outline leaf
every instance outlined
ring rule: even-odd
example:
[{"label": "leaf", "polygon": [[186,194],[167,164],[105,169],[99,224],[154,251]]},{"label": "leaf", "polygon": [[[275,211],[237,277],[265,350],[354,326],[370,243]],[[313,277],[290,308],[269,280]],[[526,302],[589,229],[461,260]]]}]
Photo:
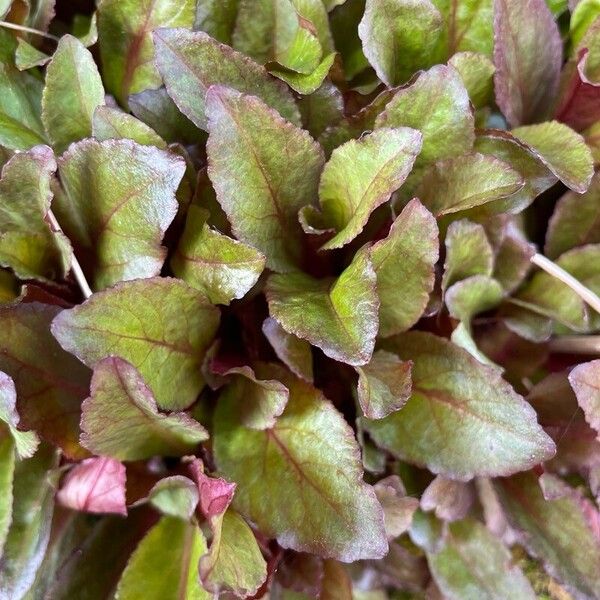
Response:
[{"label": "leaf", "polygon": [[384,520],[388,541],[398,537],[409,530],[415,512],[419,506],[419,502],[417,498],[411,497],[406,495],[406,491],[400,479],[397,475],[392,475],[374,484],[374,489],[378,499],[384,511]]},{"label": "leaf", "polygon": [[285,411],[272,429],[258,431],[246,429],[240,422],[236,403],[218,402],[215,416],[214,449],[218,470],[238,483],[233,506],[254,523],[264,535],[277,538],[280,546],[349,562],[359,559],[380,558],[388,551],[383,522],[383,514],[371,487],[362,482],[362,471],[359,459],[359,450],[352,431],[342,417],[317,389],[273,366],[259,376],[275,376],[290,389],[290,398]]},{"label": "leaf", "polygon": [[235,25],[240,0],[198,0],[196,8],[196,16],[194,29],[206,32],[212,37],[221,42],[226,44],[231,45],[231,38]]},{"label": "leaf", "polygon": [[[582,193],[586,191],[590,184],[593,174],[593,161],[591,153],[583,138],[567,126],[556,121],[518,128],[511,131],[514,136],[529,147],[534,153],[564,184],[575,192]],[[555,140],[561,140],[558,145]]]},{"label": "leaf", "polygon": [[15,52],[15,65],[19,71],[27,70],[37,66],[44,66],[50,61],[52,57],[39,50],[27,42],[22,38],[18,38],[17,43],[17,48]]},{"label": "leaf", "polygon": [[494,61],[496,72],[494,77],[496,101],[511,127],[515,127],[537,121],[542,121],[549,113],[551,103],[557,93],[562,59],[562,42],[558,28],[551,13],[544,0],[494,0]]},{"label": "leaf", "polygon": [[229,509],[219,517],[220,522],[214,534],[209,553],[200,558],[199,571],[204,588],[213,593],[219,595],[224,592],[230,592],[240,599],[255,595],[267,576],[267,565],[261,553],[253,532],[243,519],[233,509]]},{"label": "leaf", "polygon": [[342,94],[336,86],[327,80],[325,80],[320,87],[310,95],[299,98],[298,105],[302,118],[303,128],[309,131],[314,138],[318,139],[325,129],[343,118],[343,114],[344,107]]},{"label": "leaf", "polygon": [[209,600],[210,594],[202,589],[197,575],[196,566],[200,557],[206,550],[206,542],[201,531],[196,523],[189,523],[171,516],[163,516],[157,524],[147,533],[131,556],[118,584],[115,597],[121,600],[134,600],[142,596],[149,600],[178,600],[182,598],[198,600]]},{"label": "leaf", "polygon": [[4,53],[0,58],[0,88],[3,92],[0,96],[0,144],[12,150],[27,150],[35,145],[45,143],[45,132],[40,116],[43,85],[39,79],[27,72],[20,72],[12,63],[12,57],[14,53],[15,43],[10,33],[3,30],[0,34],[0,46],[6,45],[10,48],[7,53],[11,58],[4,58]]},{"label": "leaf", "polygon": [[386,350],[396,352],[402,360],[413,360],[413,384],[411,397],[401,410],[382,420],[365,422],[365,427],[377,444],[384,447],[403,460],[427,468],[434,473],[462,481],[478,476],[500,476],[524,470],[552,457],[555,452],[554,444],[537,423],[535,412],[500,376],[496,370],[481,364],[462,349],[441,338],[422,332],[410,332],[386,341],[382,346]]},{"label": "leaf", "polygon": [[461,77],[468,93],[469,97],[475,108],[482,108],[491,103],[493,98],[493,76],[495,72],[495,67],[492,61],[484,54],[465,51],[454,54],[447,63],[457,70]]},{"label": "leaf", "polygon": [[289,333],[306,340],[318,347],[330,358],[355,366],[366,364],[370,359],[373,351],[378,325],[377,319],[379,304],[376,291],[376,275],[367,251],[361,251],[337,279],[326,279],[318,280],[299,272],[286,274],[271,275],[267,282],[266,293],[270,315]]},{"label": "leaf", "polygon": [[480,206],[493,201],[509,196],[523,188],[524,180],[520,174],[503,161],[483,154],[476,153],[437,162],[424,173],[417,194],[425,206],[436,216],[441,216]]},{"label": "leaf", "polygon": [[64,276],[69,268],[71,257],[69,242],[63,236],[52,231],[46,219],[52,196],[50,189],[51,178],[57,167],[51,149],[46,146],[38,146],[27,152],[15,154],[4,166],[0,183],[0,264],[13,269],[16,274],[22,278],[49,279]]},{"label": "leaf", "polygon": [[153,456],[175,456],[192,452],[200,442],[208,439],[208,434],[200,424],[184,413],[173,413],[166,415],[159,413],[152,393],[137,370],[126,361],[115,357],[109,357],[96,363],[91,384],[91,395],[82,403],[81,444],[95,454],[127,461],[147,459]]},{"label": "leaf", "polygon": [[256,96],[271,108],[278,111],[282,117],[297,125],[300,121],[298,111],[291,95],[283,83],[273,80],[264,68],[242,54],[218,42],[202,32],[192,32],[181,29],[160,29],[153,34],[157,50],[156,64],[164,80],[168,93],[181,111],[185,115],[199,128],[206,130],[207,126],[206,103],[206,95],[210,87],[214,85],[228,86],[242,93]]},{"label": "leaf", "polygon": [[445,57],[451,57],[459,52],[476,52],[486,56],[491,56],[493,48],[493,0],[431,0],[442,15],[443,27],[439,42],[440,49]]},{"label": "leaf", "polygon": [[372,264],[377,276],[377,290],[380,300],[380,322],[379,335],[385,337],[409,329],[422,316],[434,286],[434,269],[439,254],[438,229],[434,218],[418,199],[410,201],[393,223],[388,236],[374,245],[371,251]]},{"label": "leaf", "polygon": [[89,371],[77,360],[62,350],[50,333],[50,322],[61,311],[58,307],[34,303],[0,306],[0,330],[4,333],[0,337],[0,369],[14,380],[17,393],[17,409],[21,418],[20,426],[37,432],[39,436],[59,446],[68,458],[78,458],[87,454],[78,444],[80,407],[81,402],[88,392],[89,382]]},{"label": "leaf", "polygon": [[15,443],[11,436],[3,434],[0,438],[0,536],[0,552],[2,552],[4,545],[12,519],[13,489],[13,482],[16,459],[15,452]]},{"label": "leaf", "polygon": [[239,406],[240,419],[244,426],[254,429],[267,429],[273,427],[277,419],[285,409],[289,395],[287,388],[277,380],[262,380],[257,378],[254,372],[249,366],[226,369],[222,374],[233,379],[224,389],[220,396],[219,402],[237,402]]},{"label": "leaf", "polygon": [[117,109],[105,106],[98,106],[94,112],[92,120],[92,135],[100,142],[112,139],[130,139],[142,145],[155,146],[158,148],[165,150],[167,146],[166,142],[151,128],[141,121],[130,115]]},{"label": "leaf", "polygon": [[17,453],[20,459],[29,458],[34,454],[39,443],[39,439],[35,433],[30,431],[24,432],[18,429],[20,419],[16,409],[16,389],[13,381],[9,376],[4,373],[0,372],[0,421],[4,422],[14,442]]},{"label": "leaf", "polygon": [[120,103],[125,106],[129,95],[160,86],[161,78],[154,63],[155,51],[151,33],[159,27],[191,27],[195,17],[195,2],[191,0],[155,0],[141,3],[136,0],[102,0],[98,7],[98,24],[100,55],[103,67],[103,78],[108,91],[114,95]]},{"label": "leaf", "polygon": [[300,94],[306,95],[314,93],[323,83],[334,63],[336,55],[335,53],[330,53],[322,59],[312,72],[306,74],[271,66],[269,72],[276,77],[287,83],[293,90]]},{"label": "leaf", "polygon": [[401,186],[412,169],[415,160],[421,148],[422,136],[418,131],[408,128],[382,128],[357,140],[352,140],[334,150],[321,175],[319,186],[319,197],[323,217],[338,233],[323,245],[322,249],[338,248],[348,243],[358,235],[366,224],[371,213],[379,206],[390,199],[391,194]]},{"label": "leaf", "polygon": [[359,375],[358,388],[358,399],[364,415],[370,419],[381,419],[401,409],[408,400],[411,394],[411,375],[412,365],[411,361],[402,361],[395,355],[380,349],[373,356],[370,362],[365,366],[355,368]]},{"label": "leaf", "polygon": [[311,20],[302,16],[297,8],[299,4],[297,0],[240,0],[238,16],[233,34],[233,45],[236,49],[260,63],[274,61],[287,68],[300,73],[311,73],[318,65],[323,55],[323,49]]},{"label": "leaf", "polygon": [[575,393],[579,405],[582,409],[585,415],[586,421],[600,434],[600,396],[598,392],[600,388],[600,383],[598,373],[599,361],[595,360],[590,362],[579,364],[569,373],[569,382]]},{"label": "leaf", "polygon": [[231,89],[214,86],[207,96],[207,105],[209,137],[207,148],[208,162],[208,174],[213,184],[220,204],[231,222],[233,231],[240,240],[254,246],[266,256],[268,268],[277,271],[290,271],[300,261],[302,252],[302,232],[297,219],[297,212],[316,197],[318,180],[324,161],[321,149],[306,132],[285,121],[275,112],[257,98],[243,95]]},{"label": "leaf", "polygon": [[189,521],[193,516],[199,501],[199,492],[195,483],[189,478],[179,475],[162,478],[151,488],[146,497],[136,502],[134,505],[142,504],[146,502],[165,515],[170,516]]},{"label": "leaf", "polygon": [[473,146],[474,136],[474,119],[467,91],[458,72],[450,66],[437,65],[422,73],[413,83],[398,90],[385,109],[377,118],[375,123],[376,127],[412,127],[420,131],[423,136],[422,150],[417,161],[418,166],[447,158],[453,158],[469,152]]},{"label": "leaf", "polygon": [[332,11],[329,17],[331,28],[336,50],[340,53],[346,78],[351,79],[370,66],[363,52],[361,40],[358,34],[358,26],[364,15],[366,0],[346,0],[342,6]]},{"label": "leaf", "polygon": [[423,511],[435,511],[435,516],[439,519],[452,522],[463,519],[467,516],[474,499],[474,493],[471,485],[443,477],[438,475],[426,488],[421,497],[420,505]]},{"label": "leaf", "polygon": [[503,290],[501,285],[495,279],[482,275],[476,275],[462,280],[454,284],[446,290],[445,299],[450,315],[456,319],[468,324],[475,315],[492,309],[499,305],[503,297]]},{"label": "leaf", "polygon": [[54,504],[54,489],[47,476],[49,470],[55,469],[58,464],[58,456],[54,449],[43,444],[34,457],[17,462],[15,467],[13,489],[13,509],[11,526],[3,548],[0,573],[0,599],[7,600],[23,597],[32,585],[37,571],[41,564],[49,542]]},{"label": "leaf", "polygon": [[202,131],[198,130],[188,118],[182,114],[168,94],[165,88],[161,87],[155,90],[147,90],[130,96],[128,103],[130,109],[135,116],[154,130],[167,142],[185,142],[192,143],[205,140],[206,134]]},{"label": "leaf", "polygon": [[236,487],[236,483],[231,483],[221,478],[210,477],[205,474],[202,462],[195,458],[189,466],[197,486],[200,496],[200,509],[205,518],[209,520],[212,524],[214,520],[222,516],[229,506],[232,500]]},{"label": "leaf", "polygon": [[[165,231],[175,216],[177,208],[175,192],[184,173],[185,164],[179,157],[152,147],[143,146],[129,140],[112,140],[101,142],[89,139],[73,144],[59,160],[59,172],[64,192],[58,195],[55,202],[55,213],[66,234],[75,245],[76,253],[94,289],[102,289],[120,281],[159,275],[167,251],[160,244]],[[126,178],[115,176],[124,172],[128,174]]]},{"label": "leaf", "polygon": [[389,87],[406,82],[415,72],[432,65],[432,54],[441,32],[442,20],[440,13],[430,0],[367,0],[364,15],[357,30],[362,41],[364,53],[380,79]]},{"label": "leaf", "polygon": [[77,38],[67,34],[60,39],[58,46],[46,70],[46,81],[42,98],[42,120],[48,136],[58,153],[62,153],[71,143],[90,136],[92,132],[92,118],[96,107],[104,104],[104,90],[98,70],[91,54]]},{"label": "leaf", "polygon": [[442,279],[442,287],[444,291],[454,283],[475,275],[483,275],[490,276],[493,270],[494,260],[494,252],[483,227],[479,224],[464,219],[450,224],[447,231],[445,242],[446,253],[444,265],[444,273]]},{"label": "leaf", "polygon": [[517,598],[525,600],[533,600],[537,597],[527,579],[519,567],[511,565],[512,560],[509,550],[482,525],[471,518],[450,525],[448,535],[438,553],[428,553],[427,558],[433,577],[444,596],[450,600],[476,600],[484,597],[493,598]]},{"label": "leaf", "polygon": [[537,478],[533,473],[523,473],[507,479],[498,480],[494,485],[510,524],[522,534],[522,542],[531,554],[541,559],[549,573],[563,583],[576,597],[592,599],[600,594],[600,580],[598,576],[597,564],[600,560],[600,545],[579,500],[572,495],[549,501],[544,500]]},{"label": "leaf", "polygon": [[265,256],[252,247],[222,234],[210,227],[207,222],[209,215],[208,211],[193,205],[189,207],[185,229],[176,251],[171,260],[171,266],[174,274],[205,294],[213,304],[228,304],[233,300],[243,298],[256,283],[265,266]]},{"label": "leaf", "polygon": [[207,302],[204,296],[180,280],[165,277],[121,283],[103,292],[97,293],[81,305],[61,312],[52,324],[52,333],[63,347],[91,367],[110,355],[117,355],[135,366],[153,393],[159,407],[168,410],[184,409],[194,402],[204,383],[201,371],[203,356],[210,344],[218,326],[219,318],[218,310]]},{"label": "leaf", "polygon": [[262,328],[263,333],[273,348],[277,356],[292,373],[310,383],[313,383],[313,364],[311,348],[310,344],[304,340],[286,332],[276,320],[269,316],[263,323]]},{"label": "leaf", "polygon": [[549,258],[554,259],[572,248],[583,246],[587,244],[595,244],[600,243],[600,177],[595,175],[588,190],[583,194],[578,194],[574,192],[568,192],[562,196],[556,205],[548,226],[545,243],[545,253]]},{"label": "leaf", "polygon": [[488,209],[492,212],[498,213],[502,212],[517,213],[527,207],[542,193],[554,185],[557,181],[557,177],[549,170],[536,152],[509,133],[504,131],[491,129],[479,133],[475,141],[475,150],[480,153],[500,159],[509,164],[511,168],[521,174],[525,185],[517,192],[502,200],[498,200],[488,207],[484,206],[479,210]]},{"label": "leaf", "polygon": [[66,507],[76,510],[93,513],[114,513],[124,515],[128,514],[125,504],[125,468],[119,461],[106,457],[95,457],[84,460],[73,467],[66,475],[57,494],[57,501]]}]

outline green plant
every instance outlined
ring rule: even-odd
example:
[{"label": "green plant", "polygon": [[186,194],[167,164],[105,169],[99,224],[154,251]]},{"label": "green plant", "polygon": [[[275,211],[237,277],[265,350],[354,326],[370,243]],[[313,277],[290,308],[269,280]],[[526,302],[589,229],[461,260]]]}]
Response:
[{"label": "green plant", "polygon": [[600,6],[597,0],[106,0],[94,3],[57,0],[0,0],[0,430],[0,599],[179,599],[267,597],[274,599],[528,598],[600,598],[600,360],[600,186],[594,168],[600,157]]}]

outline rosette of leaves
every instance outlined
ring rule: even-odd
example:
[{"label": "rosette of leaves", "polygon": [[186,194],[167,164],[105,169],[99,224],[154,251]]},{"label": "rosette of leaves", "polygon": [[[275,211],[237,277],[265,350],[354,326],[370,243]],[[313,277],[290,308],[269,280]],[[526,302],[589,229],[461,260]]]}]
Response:
[{"label": "rosette of leaves", "polygon": [[0,600],[170,600],[224,598],[321,599],[596,599],[600,597],[600,175],[600,8],[596,0],[98,0],[0,0]]}]

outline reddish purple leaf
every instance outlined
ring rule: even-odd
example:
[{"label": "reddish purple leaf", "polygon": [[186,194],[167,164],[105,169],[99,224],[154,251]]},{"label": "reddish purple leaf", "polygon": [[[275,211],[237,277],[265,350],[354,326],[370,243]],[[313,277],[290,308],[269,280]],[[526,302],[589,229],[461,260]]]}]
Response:
[{"label": "reddish purple leaf", "polygon": [[200,460],[196,459],[190,464],[193,478],[196,482],[200,493],[200,507],[203,514],[209,520],[215,517],[222,515],[228,507],[232,500],[236,485],[225,480],[225,479],[209,477],[204,472],[203,465]]}]

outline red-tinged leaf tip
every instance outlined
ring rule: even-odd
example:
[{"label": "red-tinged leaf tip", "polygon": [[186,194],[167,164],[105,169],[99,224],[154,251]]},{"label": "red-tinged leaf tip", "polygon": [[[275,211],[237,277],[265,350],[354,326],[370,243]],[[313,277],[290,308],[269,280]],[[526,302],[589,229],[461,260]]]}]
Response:
[{"label": "red-tinged leaf tip", "polygon": [[203,514],[209,520],[223,514],[231,503],[237,485],[220,478],[211,477],[205,474],[203,465],[200,460],[194,459],[189,466],[193,477],[197,484],[200,496],[200,507]]},{"label": "red-tinged leaf tip", "polygon": [[67,473],[57,494],[57,499],[62,505],[75,510],[93,513],[111,513],[123,515],[127,514],[125,495],[126,472],[123,464],[116,460],[106,457],[95,457],[84,460],[76,465]]}]

